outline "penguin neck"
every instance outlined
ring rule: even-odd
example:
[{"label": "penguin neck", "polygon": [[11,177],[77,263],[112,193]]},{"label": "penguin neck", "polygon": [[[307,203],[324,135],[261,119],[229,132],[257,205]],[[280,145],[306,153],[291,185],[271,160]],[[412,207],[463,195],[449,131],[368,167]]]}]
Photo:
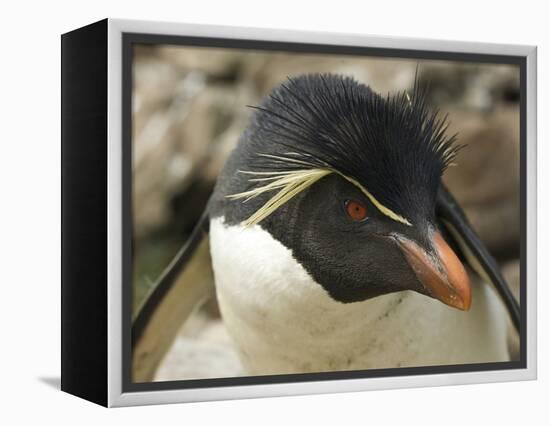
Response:
[{"label": "penguin neck", "polygon": [[225,322],[239,344],[239,336],[243,334],[251,336],[257,333],[275,333],[288,344],[302,345],[305,339],[315,345],[315,340],[323,340],[340,346],[339,351],[345,350],[346,345],[356,346],[358,337],[365,343],[378,338],[379,322],[390,320],[390,315],[397,314],[403,301],[412,295],[408,292],[393,293],[362,302],[342,303],[331,298],[324,288],[314,280],[293,256],[291,251],[258,225],[247,227],[241,225],[225,226],[223,218],[214,218],[210,226],[210,242],[218,297]]},{"label": "penguin neck", "polygon": [[[225,324],[240,351],[243,362],[249,372],[259,374],[375,368],[451,363],[472,359],[478,360],[477,351],[493,360],[497,353],[487,347],[498,330],[490,329],[480,331],[480,324],[491,324],[483,311],[470,316],[470,320],[465,322],[464,313],[448,307],[435,300],[410,291],[389,294],[364,301],[344,304],[335,300],[315,281],[292,255],[291,251],[259,226],[226,225],[221,217],[212,219],[210,225],[210,246],[218,299]],[[479,339],[472,339],[471,325],[478,330]],[[484,297],[479,293],[477,306],[483,309]],[[476,352],[463,351],[467,345],[475,346]]]},{"label": "penguin neck", "polygon": [[401,292],[379,297],[362,302],[344,303],[334,300],[322,286],[316,282],[300,263],[294,258],[291,251],[258,225],[248,226],[238,225],[226,226],[222,217],[211,221],[211,250],[216,263],[223,258],[225,260],[222,268],[218,268],[215,282],[238,286],[238,293],[241,298],[246,291],[257,304],[266,308],[276,305],[280,308],[286,307],[282,313],[294,314],[319,325],[323,323],[344,326],[354,322],[355,316],[364,326],[398,306],[408,293]]}]

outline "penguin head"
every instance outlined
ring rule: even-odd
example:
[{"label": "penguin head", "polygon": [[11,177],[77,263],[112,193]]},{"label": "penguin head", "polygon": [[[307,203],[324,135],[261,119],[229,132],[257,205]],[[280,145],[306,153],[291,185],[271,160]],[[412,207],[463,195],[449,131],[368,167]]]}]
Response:
[{"label": "penguin head", "polygon": [[455,137],[446,135],[446,119],[429,110],[424,92],[416,82],[412,93],[404,92],[385,97],[348,77],[315,74],[290,79],[274,90],[253,113],[250,124],[228,163],[222,188],[226,220],[241,223],[245,226],[260,226],[292,251],[294,257],[334,300],[344,303],[356,302],[396,291],[412,290],[463,310],[469,309],[471,301],[470,281],[464,267],[439,231],[436,210],[436,200],[444,171],[453,161],[459,148],[455,143]]}]

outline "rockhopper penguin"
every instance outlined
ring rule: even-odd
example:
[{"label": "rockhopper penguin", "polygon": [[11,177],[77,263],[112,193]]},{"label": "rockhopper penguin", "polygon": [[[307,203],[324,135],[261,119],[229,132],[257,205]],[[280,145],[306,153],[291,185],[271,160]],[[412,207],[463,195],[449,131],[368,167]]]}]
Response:
[{"label": "rockhopper penguin", "polygon": [[[249,124],[220,175],[206,211],[191,238],[161,278],[133,323],[134,379],[146,378],[160,359],[150,354],[164,350],[155,335],[163,327],[162,318],[186,318],[191,308],[173,317],[168,312],[178,310],[178,303],[167,301],[177,287],[189,289],[179,293],[198,302],[205,294],[179,278],[208,231],[217,298],[224,322],[238,349],[248,374],[271,374],[506,361],[506,308],[516,327],[519,322],[519,310],[497,266],[464,217],[462,211],[440,181],[445,169],[453,163],[459,147],[446,133],[446,119],[429,110],[424,91],[416,84],[411,93],[405,92],[383,97],[349,77],[316,74],[292,78],[279,86],[254,111]],[[492,285],[472,284],[461,259]]]}]

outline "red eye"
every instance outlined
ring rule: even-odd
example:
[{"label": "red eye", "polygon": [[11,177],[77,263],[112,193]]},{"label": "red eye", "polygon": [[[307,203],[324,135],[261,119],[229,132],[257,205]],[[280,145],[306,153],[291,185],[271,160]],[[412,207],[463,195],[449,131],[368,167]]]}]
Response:
[{"label": "red eye", "polygon": [[345,205],[346,211],[348,215],[352,220],[357,221],[361,221],[367,218],[367,210],[366,206],[362,203],[358,201],[354,200],[348,200]]}]

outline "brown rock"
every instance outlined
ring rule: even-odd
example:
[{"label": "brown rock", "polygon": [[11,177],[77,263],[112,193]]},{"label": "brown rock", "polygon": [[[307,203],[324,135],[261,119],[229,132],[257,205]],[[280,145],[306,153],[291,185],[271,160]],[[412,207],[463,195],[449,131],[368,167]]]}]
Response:
[{"label": "brown rock", "polygon": [[457,158],[455,167],[449,167],[444,176],[444,180],[463,208],[472,224],[493,253],[499,255],[517,257],[519,249],[519,112],[517,107],[503,107],[490,112],[472,112],[456,111],[450,112],[451,125],[449,130],[450,134],[458,132],[458,143],[464,145]]}]

